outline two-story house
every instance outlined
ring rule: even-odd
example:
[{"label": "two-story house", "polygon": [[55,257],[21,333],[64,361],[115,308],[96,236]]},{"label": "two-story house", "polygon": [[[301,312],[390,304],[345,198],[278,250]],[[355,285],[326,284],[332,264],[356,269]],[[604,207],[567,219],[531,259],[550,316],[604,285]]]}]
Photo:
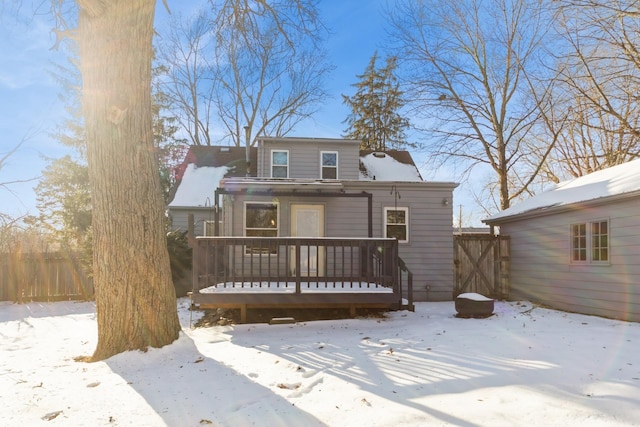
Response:
[{"label": "two-story house", "polygon": [[[275,271],[291,280],[300,275],[327,280],[328,276],[352,277],[353,265],[346,274],[343,265],[355,262],[360,274],[371,274],[373,261],[363,259],[366,251],[381,252],[386,241],[392,240],[404,272],[412,275],[411,296],[404,287],[403,298],[414,301],[451,300],[453,284],[452,195],[456,182],[424,182],[407,151],[372,152],[359,150],[359,141],[342,139],[261,137],[250,150],[237,147],[197,147],[192,149],[190,162],[182,166],[179,183],[169,209],[174,228],[187,229],[189,214],[193,215],[195,235],[274,239],[282,239],[257,249],[254,242],[242,241],[242,248],[206,260],[209,266],[224,263],[228,271],[230,263],[237,265],[251,256],[253,265],[260,264],[259,277],[273,277]],[[306,241],[294,252],[295,238],[313,238],[325,240]],[[334,248],[338,241],[343,245],[360,245],[358,251]],[[207,150],[209,159],[204,162],[204,152],[194,155],[196,150]],[[283,238],[289,239],[289,247],[280,246]],[[381,274],[388,273],[389,267],[385,266]],[[275,269],[266,273],[265,266]],[[337,285],[344,287],[344,279]]]}]

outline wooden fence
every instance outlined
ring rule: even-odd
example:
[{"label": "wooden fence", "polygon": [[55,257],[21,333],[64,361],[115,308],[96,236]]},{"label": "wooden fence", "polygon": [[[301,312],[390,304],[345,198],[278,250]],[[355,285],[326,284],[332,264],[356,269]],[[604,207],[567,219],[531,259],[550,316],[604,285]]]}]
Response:
[{"label": "wooden fence", "polygon": [[88,300],[93,298],[94,293],[92,280],[88,275],[79,257],[74,254],[48,253],[42,254],[28,253],[30,254],[0,254],[0,301],[12,301],[20,303],[30,301]]},{"label": "wooden fence", "polygon": [[469,292],[478,293],[488,297],[499,299],[507,299],[509,295],[510,241],[508,236],[494,236],[487,234],[463,234],[454,236],[454,249],[455,281],[453,295],[455,299],[459,294]]}]

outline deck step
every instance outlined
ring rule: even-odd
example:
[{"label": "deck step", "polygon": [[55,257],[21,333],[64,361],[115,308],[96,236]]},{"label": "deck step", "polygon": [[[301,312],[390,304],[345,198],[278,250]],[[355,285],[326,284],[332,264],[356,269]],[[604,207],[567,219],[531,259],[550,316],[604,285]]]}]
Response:
[{"label": "deck step", "polygon": [[278,317],[276,318],[272,318],[269,323],[270,325],[285,324],[291,324],[296,323],[296,320],[292,317]]}]

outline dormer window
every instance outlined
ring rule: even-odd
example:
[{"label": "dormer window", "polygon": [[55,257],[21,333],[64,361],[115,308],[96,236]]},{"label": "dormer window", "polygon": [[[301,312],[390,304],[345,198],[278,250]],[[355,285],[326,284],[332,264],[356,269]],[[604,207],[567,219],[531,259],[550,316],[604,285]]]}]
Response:
[{"label": "dormer window", "polygon": [[288,178],[289,164],[289,150],[271,150],[271,178]]},{"label": "dormer window", "polygon": [[332,151],[321,151],[321,179],[338,179],[338,152]]}]

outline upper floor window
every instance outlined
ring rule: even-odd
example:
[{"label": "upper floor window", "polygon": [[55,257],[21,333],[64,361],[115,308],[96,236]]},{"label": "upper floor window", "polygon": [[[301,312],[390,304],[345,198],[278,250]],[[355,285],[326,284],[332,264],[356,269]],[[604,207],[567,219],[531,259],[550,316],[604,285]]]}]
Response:
[{"label": "upper floor window", "polygon": [[588,262],[597,263],[609,263],[609,231],[608,220],[603,220],[587,223],[571,224],[571,262],[584,263]]},{"label": "upper floor window", "polygon": [[384,207],[384,237],[389,238],[396,238],[399,243],[408,243],[408,207]]},{"label": "upper floor window", "polygon": [[321,179],[338,179],[338,152],[330,151],[321,151]]},{"label": "upper floor window", "polygon": [[271,150],[271,178],[288,178],[289,174],[289,150]]}]

